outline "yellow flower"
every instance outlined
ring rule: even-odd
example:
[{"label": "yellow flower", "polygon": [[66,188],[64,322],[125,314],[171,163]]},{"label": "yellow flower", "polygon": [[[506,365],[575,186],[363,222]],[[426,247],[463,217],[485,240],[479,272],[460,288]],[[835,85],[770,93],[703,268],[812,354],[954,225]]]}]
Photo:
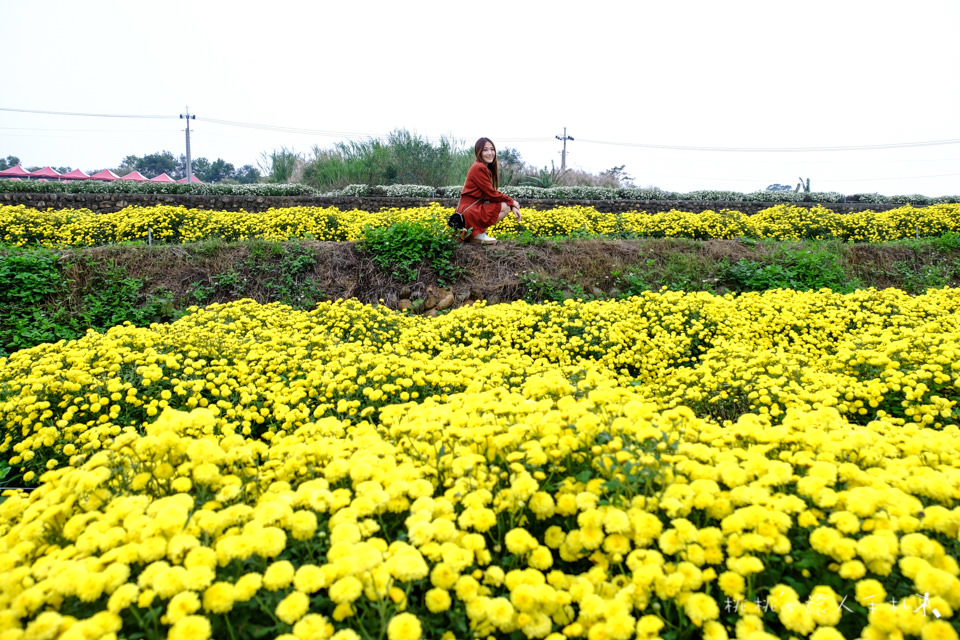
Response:
[{"label": "yellow flower", "polygon": [[255,542],[255,548],[257,553],[265,558],[271,558],[280,554],[284,549],[286,545],[286,533],[281,529],[277,527],[265,527],[257,536]]},{"label": "yellow flower", "polygon": [[707,621],[703,628],[703,640],[728,640],[728,635],[723,625],[716,621]]},{"label": "yellow flower", "polygon": [[[519,616],[517,622],[524,634],[529,638],[540,638],[548,635],[552,628],[552,621],[545,613],[537,611],[530,614],[523,614],[531,616],[524,624],[520,624]],[[629,632],[626,636],[613,636],[611,633],[611,637],[621,640],[629,636]],[[630,618],[629,630],[632,631],[632,618]]]},{"label": "yellow flower", "polygon": [[422,631],[420,620],[412,614],[408,613],[401,613],[392,617],[388,625],[387,632],[389,640],[420,640]]},{"label": "yellow flower", "polygon": [[235,589],[234,584],[227,582],[217,582],[206,589],[203,595],[203,608],[212,613],[225,613],[229,611],[233,608],[234,600],[234,593]]},{"label": "yellow flower", "polygon": [[764,568],[762,561],[754,556],[742,556],[744,557],[734,558],[727,562],[731,570],[744,576],[762,572]]},{"label": "yellow flower", "polygon": [[182,618],[174,624],[170,629],[167,636],[169,640],[206,640],[211,637],[212,629],[209,621],[206,617],[195,615],[189,615]]},{"label": "yellow flower", "polygon": [[318,524],[316,514],[311,511],[298,510],[293,514],[291,524],[291,531],[294,539],[302,541],[310,539],[316,531]]},{"label": "yellow flower", "polygon": [[197,611],[201,605],[200,597],[194,592],[190,591],[184,591],[173,596],[168,604],[166,615],[167,623],[174,624]]},{"label": "yellow flower", "polygon": [[944,620],[932,620],[923,625],[921,632],[921,640],[957,640],[958,634],[954,627],[949,623]]},{"label": "yellow flower", "polygon": [[529,566],[540,571],[545,571],[553,565],[553,556],[548,548],[540,546],[533,550],[530,554],[528,560]]},{"label": "yellow flower", "polygon": [[427,591],[425,595],[425,603],[429,611],[433,613],[439,613],[448,610],[452,604],[452,600],[448,591],[444,589],[434,588]]},{"label": "yellow flower", "polygon": [[507,532],[504,538],[505,545],[510,553],[520,555],[537,548],[539,544],[537,540],[529,532],[522,528],[514,528]]},{"label": "yellow flower", "polygon": [[636,629],[638,634],[649,635],[651,636],[657,634],[663,628],[664,624],[663,620],[658,616],[652,615],[645,615],[637,622]]},{"label": "yellow flower", "polygon": [[507,598],[501,597],[490,598],[486,602],[486,616],[495,626],[502,630],[505,630],[512,627],[516,613],[512,603]]},{"label": "yellow flower", "polygon": [[729,597],[735,600],[742,600],[744,597],[746,583],[743,576],[732,571],[727,571],[720,574],[718,584],[722,592]]},{"label": "yellow flower", "polygon": [[262,585],[269,590],[274,591],[288,587],[292,582],[295,575],[295,571],[293,565],[288,561],[285,560],[272,563],[267,569],[263,576]]},{"label": "yellow flower", "polygon": [[245,602],[251,599],[261,587],[263,583],[263,578],[261,574],[257,573],[249,573],[240,577],[236,582],[234,586],[234,600],[241,602]]},{"label": "yellow flower", "polygon": [[552,496],[546,492],[538,491],[529,499],[528,506],[538,519],[546,519],[552,517],[556,510],[556,505]]},{"label": "yellow flower", "polygon": [[[51,611],[46,611],[41,613],[32,621],[27,625],[25,637],[41,639],[47,639],[55,637],[64,621],[63,617],[59,613]],[[11,630],[11,627],[6,628]]]},{"label": "yellow flower", "polygon": [[329,589],[329,596],[332,601],[338,604],[345,603],[350,603],[359,598],[363,590],[363,584],[359,579],[353,576],[347,576],[336,581]]},{"label": "yellow flower", "polygon": [[278,618],[287,624],[292,625],[306,614],[309,609],[309,597],[304,593],[297,591],[293,591],[277,604],[275,612]]},{"label": "yellow flower", "polygon": [[128,607],[136,601],[140,591],[138,586],[130,583],[126,583],[117,588],[111,595],[108,601],[107,610],[117,614],[122,610]]},{"label": "yellow flower", "polygon": [[326,572],[319,566],[311,564],[302,564],[296,571],[293,581],[294,587],[298,590],[308,594],[315,593],[326,586],[327,576]]},{"label": "yellow flower", "polygon": [[387,560],[386,565],[391,574],[397,579],[402,581],[409,582],[421,579],[428,575],[429,569],[418,549],[405,545]]},{"label": "yellow flower", "polygon": [[694,593],[686,599],[683,605],[685,613],[696,626],[701,627],[707,620],[716,620],[719,616],[719,608],[715,600],[708,595],[701,593]]},{"label": "yellow flower", "polygon": [[814,631],[810,637],[810,640],[844,640],[844,636],[839,631],[832,627],[826,626],[828,627],[819,627]]},{"label": "yellow flower", "polygon": [[326,640],[334,636],[334,628],[327,618],[320,614],[308,613],[293,625],[292,633],[299,640]]}]

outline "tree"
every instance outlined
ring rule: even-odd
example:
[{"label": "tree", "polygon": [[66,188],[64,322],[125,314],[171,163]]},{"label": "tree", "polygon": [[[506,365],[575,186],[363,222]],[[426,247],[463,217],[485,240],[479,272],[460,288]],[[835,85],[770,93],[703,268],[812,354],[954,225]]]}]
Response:
[{"label": "tree", "polygon": [[768,187],[764,190],[769,191],[790,191],[791,187],[790,186],[777,183],[766,186]]},{"label": "tree", "polygon": [[625,170],[625,165],[620,165],[611,168],[605,171],[601,172],[600,176],[606,176],[613,179],[617,184],[620,187],[632,188],[634,186],[632,177],[627,174]]},{"label": "tree", "polygon": [[125,175],[137,169],[137,164],[140,160],[139,156],[131,155],[127,155],[122,161],[119,166],[116,167],[115,172],[119,175]]},{"label": "tree", "polygon": [[799,192],[810,193],[810,179],[807,177],[805,185],[803,178],[799,178],[800,181],[795,189],[795,192]]},{"label": "tree", "polygon": [[254,184],[259,182],[261,175],[259,170],[251,165],[248,164],[235,171],[234,178],[239,184]]},{"label": "tree", "polygon": [[0,170],[8,169],[20,164],[20,159],[15,156],[10,155],[5,158],[0,158]]},{"label": "tree", "polygon": [[168,151],[157,152],[138,159],[134,162],[135,169],[148,178],[153,178],[165,173],[171,175],[176,171],[177,165],[176,159],[172,153]]},{"label": "tree", "polygon": [[[209,182],[207,175],[209,175],[211,163],[205,157],[191,158],[191,170],[194,176],[199,180],[205,182]],[[183,156],[182,166],[181,170],[184,176],[186,176],[186,163],[185,156]]]},{"label": "tree", "polygon": [[223,159],[219,158],[212,163],[202,178],[198,173],[198,178],[205,182],[215,183],[227,179],[233,178],[235,174],[235,169],[233,164],[225,162]]},{"label": "tree", "polygon": [[518,149],[508,147],[501,150],[498,148],[498,162],[501,186],[515,186],[521,183],[524,172],[524,164]]}]

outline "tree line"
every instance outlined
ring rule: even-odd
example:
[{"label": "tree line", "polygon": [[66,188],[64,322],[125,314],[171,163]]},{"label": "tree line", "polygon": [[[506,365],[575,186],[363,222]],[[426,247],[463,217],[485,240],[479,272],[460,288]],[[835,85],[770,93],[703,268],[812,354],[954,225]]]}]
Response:
[{"label": "tree line", "polygon": [[[127,155],[117,167],[109,168],[119,175],[124,175],[137,170],[147,178],[153,178],[165,173],[176,181],[186,177],[186,156],[181,154],[178,159],[168,150],[143,156]],[[261,176],[259,169],[249,164],[236,169],[234,165],[219,158],[212,162],[203,157],[192,159],[191,166],[194,176],[200,181],[210,183],[222,182],[226,183],[251,184],[260,182]],[[0,171],[22,163],[17,156],[9,155],[0,159]],[[70,172],[71,167],[51,167],[60,173]],[[41,166],[23,167],[28,171],[39,170]],[[102,169],[87,170],[90,175]]]},{"label": "tree line", "polygon": [[[413,184],[440,187],[462,184],[470,165],[474,162],[473,146],[444,136],[436,143],[403,129],[396,129],[384,139],[341,142],[330,148],[315,146],[308,155],[285,147],[261,154],[259,164],[267,181],[279,183],[300,182],[320,190],[336,190],[352,184],[384,185],[395,184]],[[623,165],[612,168],[597,175],[578,170],[560,170],[554,166],[539,168],[524,162],[517,148],[499,148],[500,186],[528,185],[545,187],[564,186],[633,187],[633,179],[627,174]]]},{"label": "tree line", "polygon": [[[340,142],[329,148],[314,147],[307,155],[285,147],[261,154],[257,167],[248,164],[238,168],[220,158],[212,162],[203,157],[192,159],[192,171],[198,180],[208,183],[302,183],[323,191],[337,190],[352,184],[382,185],[413,184],[440,187],[462,184],[474,156],[472,144],[445,137],[435,143],[404,129],[396,129],[384,139]],[[501,187],[523,185],[544,187],[575,186],[634,187],[633,180],[622,164],[595,175],[581,170],[538,167],[524,162],[517,148],[498,148]],[[165,173],[176,181],[186,177],[186,157],[165,150],[144,156],[127,155],[113,170],[121,176],[136,170],[149,179]],[[20,163],[19,158],[8,156],[0,161],[0,170]],[[61,174],[71,169],[55,167]]]},{"label": "tree line", "polygon": [[[170,151],[163,151],[140,157],[132,155],[126,156],[115,170],[118,174],[125,174],[135,170],[150,179],[164,173],[176,180],[186,177],[186,156],[182,154],[177,159]],[[191,168],[194,175],[200,181],[209,183],[230,182],[241,184],[252,184],[260,181],[261,175],[257,168],[248,164],[237,169],[234,165],[219,158],[212,162],[203,157],[191,159]]]}]

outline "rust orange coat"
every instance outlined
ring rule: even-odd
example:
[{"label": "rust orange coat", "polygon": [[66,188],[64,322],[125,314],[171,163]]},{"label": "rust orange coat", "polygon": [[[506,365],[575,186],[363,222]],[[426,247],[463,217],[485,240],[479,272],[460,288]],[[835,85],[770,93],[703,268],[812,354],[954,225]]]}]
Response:
[{"label": "rust orange coat", "polygon": [[494,189],[491,172],[487,165],[477,160],[470,166],[456,211],[464,213],[465,228],[472,228],[471,235],[467,239],[474,237],[484,232],[498,221],[502,202],[512,206],[516,203],[513,198]]}]

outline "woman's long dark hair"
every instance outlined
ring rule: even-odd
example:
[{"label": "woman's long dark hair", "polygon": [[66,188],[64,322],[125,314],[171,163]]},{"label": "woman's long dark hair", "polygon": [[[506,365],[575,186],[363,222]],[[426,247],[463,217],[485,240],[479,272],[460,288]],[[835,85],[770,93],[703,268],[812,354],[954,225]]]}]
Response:
[{"label": "woman's long dark hair", "polygon": [[[496,146],[490,138],[480,137],[475,144],[475,157],[477,161],[483,163],[483,160],[481,155],[484,145],[489,142],[493,147],[496,152]],[[493,188],[497,191],[499,184],[499,172],[497,159],[495,154],[494,162],[487,164],[488,169],[490,170]]]}]

